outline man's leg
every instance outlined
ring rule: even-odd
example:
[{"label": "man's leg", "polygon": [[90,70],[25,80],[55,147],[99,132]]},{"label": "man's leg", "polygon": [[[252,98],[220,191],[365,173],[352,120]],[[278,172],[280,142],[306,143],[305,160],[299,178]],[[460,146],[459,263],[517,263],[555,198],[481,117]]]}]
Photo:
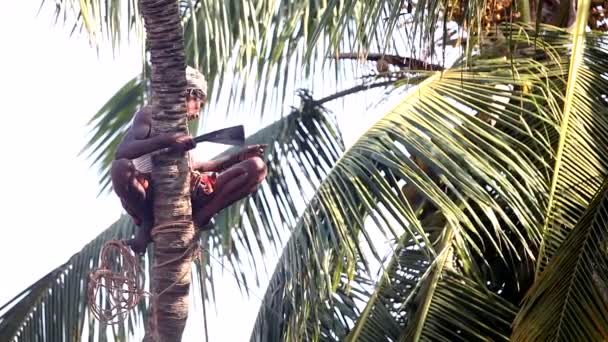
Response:
[{"label": "man's leg", "polygon": [[139,226],[134,239],[128,241],[128,243],[135,252],[140,254],[145,252],[147,246],[151,239],[150,234],[150,227],[153,221],[148,194],[149,187],[141,182],[142,175],[136,170],[132,162],[126,159],[120,159],[114,161],[111,168],[111,174],[113,189],[120,199],[124,209],[132,216],[137,226]]},{"label": "man's leg", "polygon": [[247,196],[256,190],[265,177],[267,172],[265,163],[260,157],[253,157],[236,164],[219,174],[216,181],[214,193],[210,200],[200,206],[193,207],[193,218],[194,222],[197,227],[204,227],[214,215],[223,209],[237,201]]}]

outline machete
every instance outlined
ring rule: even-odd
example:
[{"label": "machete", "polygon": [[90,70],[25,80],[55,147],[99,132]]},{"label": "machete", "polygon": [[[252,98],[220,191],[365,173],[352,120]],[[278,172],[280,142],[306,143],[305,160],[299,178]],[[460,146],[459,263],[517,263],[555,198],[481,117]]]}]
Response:
[{"label": "machete", "polygon": [[244,144],[245,140],[244,129],[243,125],[238,125],[236,126],[228,127],[200,135],[192,139],[197,143],[206,142],[210,142],[228,145],[240,145]]}]

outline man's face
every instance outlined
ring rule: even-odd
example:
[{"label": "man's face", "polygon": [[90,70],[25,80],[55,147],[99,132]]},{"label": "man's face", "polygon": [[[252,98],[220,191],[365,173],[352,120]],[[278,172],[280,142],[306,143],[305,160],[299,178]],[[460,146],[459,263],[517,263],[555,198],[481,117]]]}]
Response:
[{"label": "man's face", "polygon": [[201,110],[204,106],[205,102],[205,97],[201,91],[197,89],[188,89],[186,92],[186,104],[187,114],[188,120],[192,120],[198,118]]}]

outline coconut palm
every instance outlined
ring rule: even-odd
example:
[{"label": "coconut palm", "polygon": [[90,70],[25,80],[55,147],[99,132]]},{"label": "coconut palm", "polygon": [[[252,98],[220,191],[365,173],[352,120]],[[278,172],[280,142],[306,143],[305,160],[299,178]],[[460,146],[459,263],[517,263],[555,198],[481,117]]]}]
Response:
[{"label": "coconut palm", "polygon": [[[574,9],[570,2],[486,2],[380,1],[286,2],[264,1],[247,3],[226,1],[222,4],[207,2],[182,2],[188,61],[197,61],[215,81],[215,94],[227,94],[237,104],[243,94],[259,94],[258,109],[268,101],[280,104],[289,93],[275,90],[300,81],[295,75],[301,66],[310,85],[334,71],[340,87],[350,80],[344,74],[351,57],[373,60],[378,73],[365,79],[383,86],[389,80],[400,101],[346,149],[331,116],[320,107],[326,103],[303,94],[301,107],[250,137],[250,141],[276,141],[268,156],[271,172],[265,185],[250,199],[239,202],[218,216],[215,229],[202,242],[210,255],[227,259],[245,290],[251,282],[243,265],[253,260],[253,243],[263,250],[289,232],[267,288],[251,337],[252,341],[313,340],[596,340],[608,337],[608,302],[605,217],[608,133],[607,110],[608,36],[600,31],[605,25],[596,4],[581,0]],[[87,317],[82,293],[87,271],[96,264],[100,245],[110,237],[129,236],[132,227],[122,219],[65,264],[12,300],[0,322],[1,335],[24,340],[37,334],[79,335]],[[108,102],[93,121],[97,126],[90,148],[102,166],[131,110],[145,93],[148,73],[143,73]],[[117,32],[116,21],[89,20],[100,12],[118,18],[118,8],[92,1],[82,14],[82,24],[95,32]],[[442,64],[437,58],[451,41],[448,22],[455,22],[461,58],[443,72],[422,63]],[[117,326],[114,333],[121,338],[140,325],[148,303],[143,301],[125,324]],[[212,287],[209,257],[197,263],[198,282]],[[78,301],[74,309],[59,310],[67,298]],[[326,56],[338,56],[337,61],[324,63]],[[235,87],[224,86],[233,74]],[[91,23],[104,22],[99,31]],[[326,101],[350,92],[327,96]],[[90,330],[100,329],[93,320]]]},{"label": "coconut palm", "polygon": [[[177,341],[181,339],[188,315],[188,308],[191,273],[191,265],[194,255],[192,251],[197,241],[191,210],[188,178],[190,173],[187,159],[183,153],[166,153],[154,156],[153,161],[152,181],[155,185],[154,190],[154,227],[151,232],[154,243],[153,260],[150,275],[152,296],[150,300],[149,320],[144,341]],[[152,135],[168,132],[187,132],[187,120],[185,112],[186,68],[182,25],[177,2],[172,0],[160,1],[151,1],[141,0],[140,4],[145,25],[146,41],[149,48],[151,71],[151,90],[155,101],[161,110],[152,115]]]}]

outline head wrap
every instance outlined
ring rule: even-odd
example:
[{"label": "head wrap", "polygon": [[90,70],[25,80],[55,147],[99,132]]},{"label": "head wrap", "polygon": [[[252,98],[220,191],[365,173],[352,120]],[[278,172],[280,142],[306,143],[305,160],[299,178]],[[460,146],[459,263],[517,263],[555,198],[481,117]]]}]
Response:
[{"label": "head wrap", "polygon": [[205,96],[207,96],[207,83],[205,78],[203,74],[193,67],[187,66],[186,70],[187,88],[192,89],[198,89],[202,91]]}]

